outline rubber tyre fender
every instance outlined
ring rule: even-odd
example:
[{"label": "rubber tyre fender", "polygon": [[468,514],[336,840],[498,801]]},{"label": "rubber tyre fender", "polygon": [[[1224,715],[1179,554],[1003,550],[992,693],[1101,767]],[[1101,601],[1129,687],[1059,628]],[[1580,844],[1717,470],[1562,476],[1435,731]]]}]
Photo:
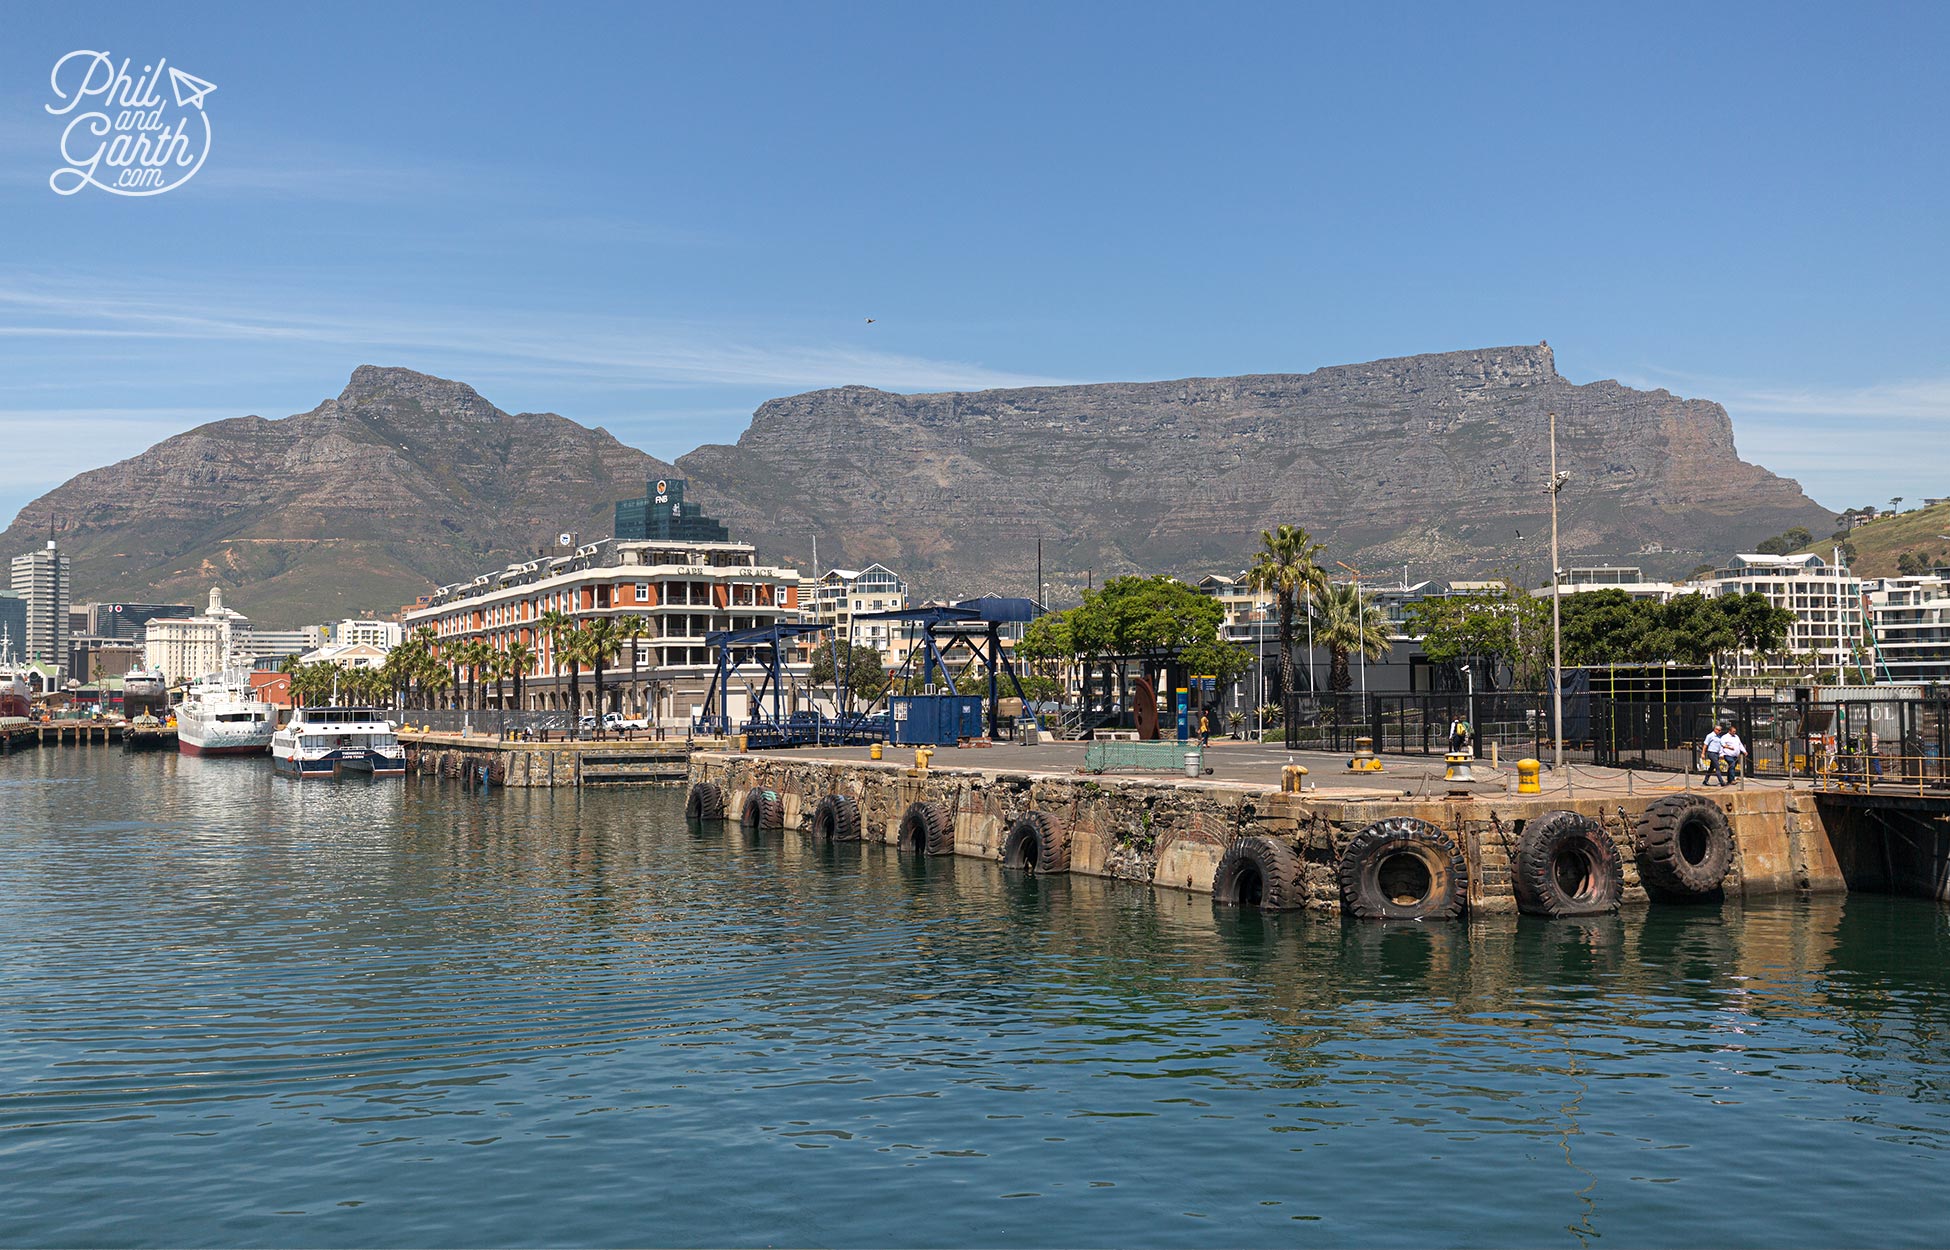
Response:
[{"label": "rubber tyre fender", "polygon": [[777,829],[783,827],[783,805],[778,795],[770,791],[755,788],[747,793],[740,815],[741,827],[757,829]]},{"label": "rubber tyre fender", "polygon": [[862,824],[858,803],[850,796],[830,793],[819,802],[813,815],[810,830],[815,841],[860,841]]},{"label": "rubber tyre fender", "polygon": [[715,783],[699,782],[692,785],[687,793],[685,813],[688,820],[722,820],[725,814],[726,802],[723,788]]},{"label": "rubber tyre fender", "polygon": [[1067,873],[1070,862],[1070,846],[1067,832],[1056,818],[1040,811],[1030,811],[1017,818],[1005,838],[1002,854],[1004,867],[1032,870],[1041,874]]},{"label": "rubber tyre fender", "polygon": [[952,855],[954,851],[953,821],[945,806],[936,802],[916,801],[905,810],[898,828],[897,844],[901,853],[934,856]]},{"label": "rubber tyre fender", "polygon": [[1614,843],[1599,823],[1574,811],[1551,811],[1527,823],[1519,837],[1511,862],[1512,883],[1519,911],[1527,915],[1555,918],[1610,914],[1619,908],[1624,885],[1622,862]]},{"label": "rubber tyre fender", "polygon": [[1424,820],[1397,816],[1371,824],[1351,839],[1340,857],[1337,873],[1345,918],[1365,920],[1449,920],[1461,916],[1467,897],[1467,866],[1450,835]]},{"label": "rubber tyre fender", "polygon": [[1226,849],[1216,871],[1213,886],[1214,902],[1229,906],[1253,907],[1263,912],[1291,911],[1303,907],[1307,898],[1298,857],[1289,841],[1261,835],[1236,838]]},{"label": "rubber tyre fender", "polygon": [[1730,870],[1734,851],[1732,831],[1723,808],[1715,801],[1699,794],[1675,794],[1660,798],[1644,809],[1635,825],[1640,876],[1649,893],[1670,900],[1692,900],[1708,898],[1718,892]]}]

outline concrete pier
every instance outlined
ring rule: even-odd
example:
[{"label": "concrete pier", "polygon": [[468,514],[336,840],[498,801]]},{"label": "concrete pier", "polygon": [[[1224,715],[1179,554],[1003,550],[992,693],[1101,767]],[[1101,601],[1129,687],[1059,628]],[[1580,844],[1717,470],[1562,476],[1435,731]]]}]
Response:
[{"label": "concrete pier", "polygon": [[[1614,842],[1623,864],[1626,904],[1648,898],[1639,876],[1636,824],[1648,806],[1668,794],[1685,792],[1684,778],[1613,777],[1596,771],[1560,779],[1543,795],[1516,795],[1502,774],[1471,785],[1448,786],[1440,767],[1392,761],[1380,777],[1349,778],[1330,771],[1345,759],[1312,759],[1309,765],[1321,788],[1287,794],[1279,785],[1279,751],[1258,759],[1213,748],[1213,776],[1082,774],[1068,755],[1007,746],[957,753],[918,769],[910,749],[873,763],[862,750],[758,753],[699,752],[690,760],[689,779],[723,786],[730,818],[736,819],[747,794],[758,789],[777,796],[785,829],[806,829],[821,798],[838,793],[857,801],[867,839],[894,844],[903,814],[917,800],[941,804],[951,816],[954,854],[998,860],[1011,824],[1028,812],[1043,812],[1069,832],[1069,871],[1206,894],[1228,846],[1241,838],[1268,837],[1290,847],[1299,861],[1307,910],[1330,915],[1341,911],[1335,867],[1353,837],[1380,820],[1405,816],[1425,821],[1451,836],[1467,865],[1467,910],[1488,914],[1518,910],[1511,880],[1512,855],[1525,824],[1553,811],[1575,811],[1595,821]],[[1837,891],[1847,888],[1841,866],[1810,794],[1772,784],[1705,791],[1725,811],[1733,837],[1732,863],[1721,888],[1727,897],[1754,897],[1793,891]]]},{"label": "concrete pier", "polygon": [[492,736],[403,732],[398,736],[406,748],[408,772],[470,780],[476,783],[516,788],[542,788],[653,783],[678,784],[685,780],[692,747],[687,742],[638,739],[580,740],[542,743],[500,739]]}]

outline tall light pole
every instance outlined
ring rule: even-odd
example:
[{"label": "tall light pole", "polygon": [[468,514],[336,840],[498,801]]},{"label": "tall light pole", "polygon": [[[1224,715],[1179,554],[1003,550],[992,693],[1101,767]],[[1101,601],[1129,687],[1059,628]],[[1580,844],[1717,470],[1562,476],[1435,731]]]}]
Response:
[{"label": "tall light pole", "polygon": [[1365,603],[1360,586],[1361,571],[1356,568],[1343,562],[1335,562],[1353,574],[1355,594],[1355,609],[1357,620],[1357,651],[1360,676],[1361,692],[1364,697],[1363,711],[1366,712],[1365,698],[1367,691],[1365,672]]},{"label": "tall light pole", "polygon": [[1570,475],[1558,472],[1556,444],[1557,415],[1553,410],[1549,415],[1550,461],[1551,551],[1552,573],[1553,656],[1553,769],[1561,772],[1563,764],[1563,733],[1561,615],[1561,572],[1559,554],[1558,496]]},{"label": "tall light pole", "polygon": [[1254,693],[1256,732],[1257,740],[1263,743],[1264,661],[1264,645],[1266,606],[1261,592],[1261,601],[1255,605],[1252,613],[1258,620],[1255,628],[1256,650],[1256,684]]}]

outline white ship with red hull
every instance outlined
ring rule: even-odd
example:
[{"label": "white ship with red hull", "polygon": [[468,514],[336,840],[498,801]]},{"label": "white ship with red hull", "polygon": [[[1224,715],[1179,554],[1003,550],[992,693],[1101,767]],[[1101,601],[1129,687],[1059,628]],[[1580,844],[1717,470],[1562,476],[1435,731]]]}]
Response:
[{"label": "white ship with red hull", "polygon": [[228,673],[207,678],[190,686],[176,712],[179,751],[191,756],[266,755],[277,726],[277,707],[253,697],[244,674]]}]

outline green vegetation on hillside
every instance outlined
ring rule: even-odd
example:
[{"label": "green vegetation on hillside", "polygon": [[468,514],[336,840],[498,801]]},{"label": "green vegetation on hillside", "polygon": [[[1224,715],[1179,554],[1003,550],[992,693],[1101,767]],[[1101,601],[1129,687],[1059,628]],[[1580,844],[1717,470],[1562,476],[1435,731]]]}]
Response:
[{"label": "green vegetation on hillside", "polygon": [[1853,571],[1863,577],[1888,577],[1926,573],[1934,566],[1950,566],[1950,521],[1950,501],[1926,508],[1880,517],[1858,525],[1854,529],[1801,545],[1796,551],[1816,554],[1828,559],[1836,545],[1843,545]]}]

